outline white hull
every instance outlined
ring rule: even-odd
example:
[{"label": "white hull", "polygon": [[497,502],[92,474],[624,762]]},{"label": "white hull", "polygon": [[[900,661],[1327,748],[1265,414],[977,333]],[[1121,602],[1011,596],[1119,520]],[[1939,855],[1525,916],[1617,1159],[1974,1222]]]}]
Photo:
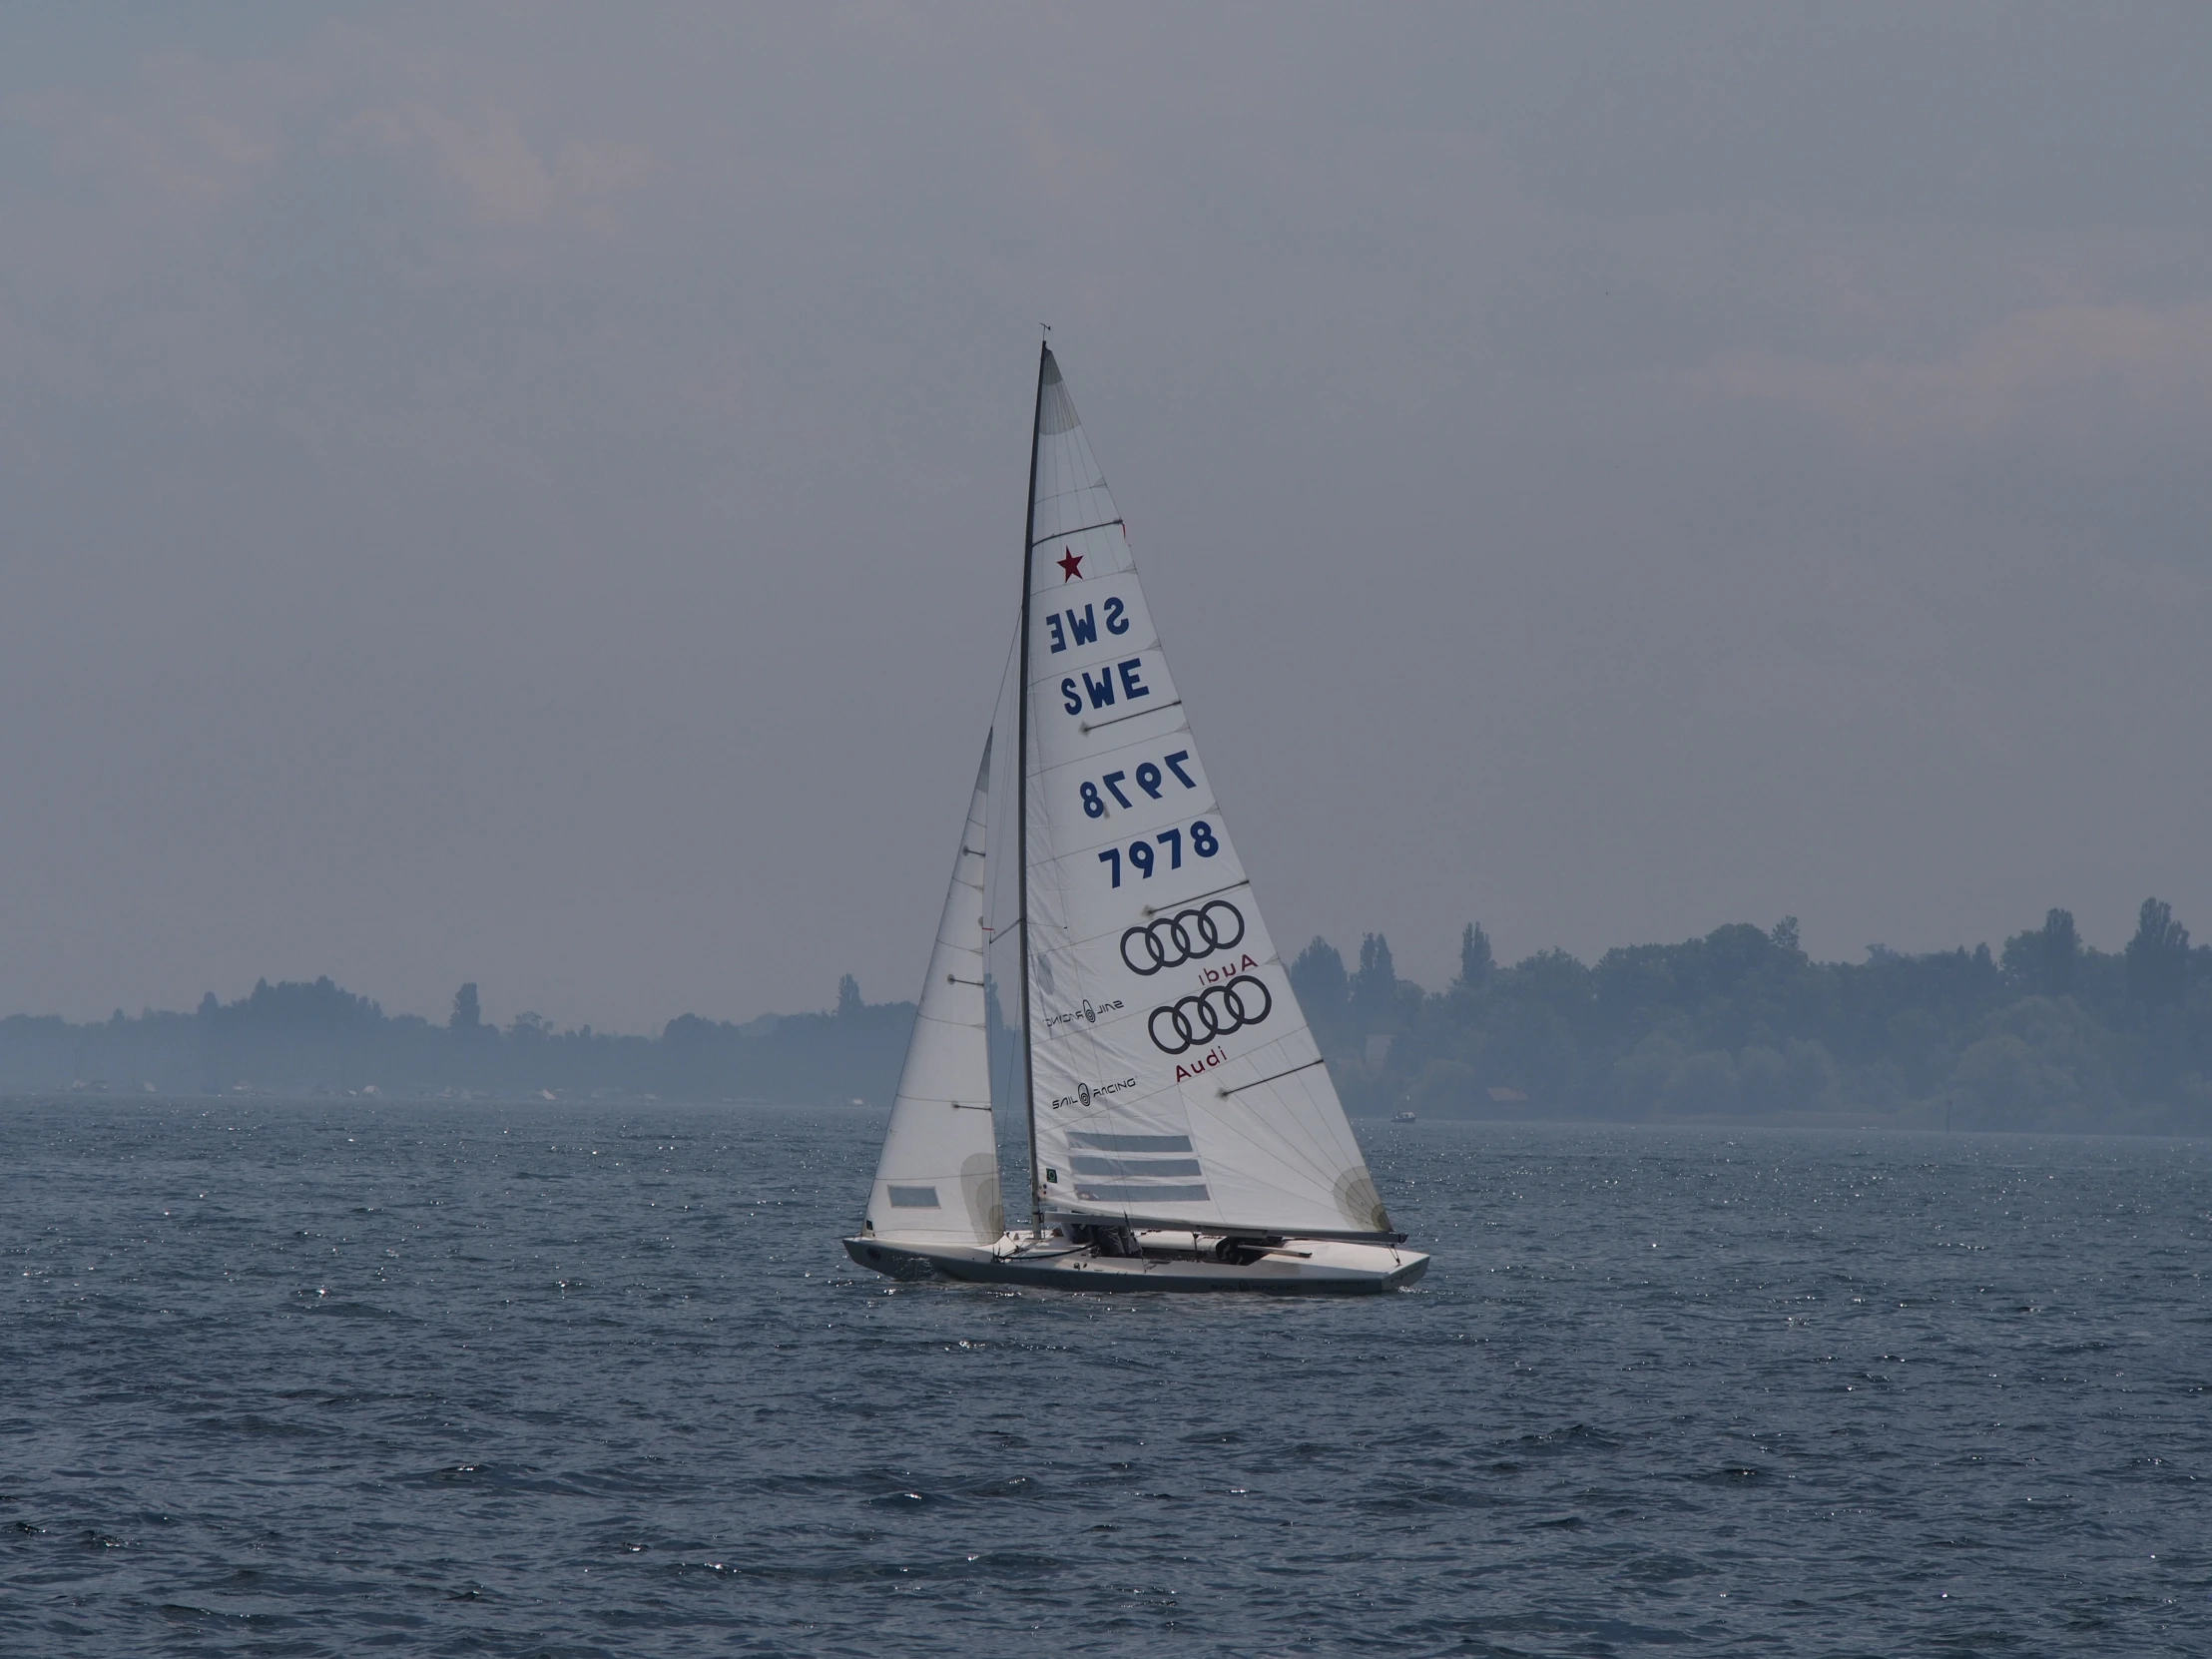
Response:
[{"label": "white hull", "polygon": [[1272,1294],[1376,1294],[1407,1287],[1424,1275],[1430,1258],[1398,1247],[1331,1240],[1287,1240],[1249,1262],[1221,1262],[1189,1235],[1142,1234],[1145,1253],[1135,1257],[1108,1256],[1049,1237],[1040,1242],[1030,1233],[1009,1233],[992,1246],[965,1246],[858,1236],[841,1241],[855,1263],[893,1278],[912,1280],[940,1277],[958,1281],[1080,1291],[1191,1291]]}]

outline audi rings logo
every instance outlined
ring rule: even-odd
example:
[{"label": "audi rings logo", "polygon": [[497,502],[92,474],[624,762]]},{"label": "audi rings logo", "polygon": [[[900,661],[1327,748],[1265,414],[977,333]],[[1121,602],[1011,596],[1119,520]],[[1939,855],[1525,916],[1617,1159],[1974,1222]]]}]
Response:
[{"label": "audi rings logo", "polygon": [[1206,991],[1154,1009],[1148,1019],[1148,1033],[1161,1052],[1173,1056],[1266,1019],[1272,1011],[1272,995],[1262,981],[1251,975],[1240,975]]},{"label": "audi rings logo", "polygon": [[1245,935],[1245,922],[1240,910],[1230,902],[1216,898],[1200,906],[1127,928],[1120,939],[1120,950],[1126,966],[1143,977],[1236,946]]}]

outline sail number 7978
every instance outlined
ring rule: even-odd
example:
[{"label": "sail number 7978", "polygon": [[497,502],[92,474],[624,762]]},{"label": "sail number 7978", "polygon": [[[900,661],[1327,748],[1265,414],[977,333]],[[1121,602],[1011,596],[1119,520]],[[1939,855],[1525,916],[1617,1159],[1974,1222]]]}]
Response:
[{"label": "sail number 7978", "polygon": [[[1151,839],[1136,839],[1125,848],[1117,845],[1099,851],[1098,860],[1110,866],[1112,887],[1122,886],[1124,859],[1143,878],[1150,879],[1157,865],[1154,841],[1166,851],[1170,870],[1182,867],[1185,832],[1179,828],[1161,831]],[[1195,821],[1188,831],[1189,848],[1199,857],[1212,857],[1219,851],[1220,842],[1212,827],[1205,821]]]},{"label": "sail number 7978", "polygon": [[[1162,799],[1164,782],[1163,765],[1185,789],[1196,789],[1195,780],[1182,765],[1190,759],[1188,750],[1165,755],[1161,765],[1146,761],[1133,768],[1134,785],[1153,801]],[[1118,770],[1104,774],[1098,782],[1084,781],[1078,788],[1085,816],[1095,819],[1105,817],[1109,809],[1100,787],[1125,809],[1134,805],[1123,785],[1131,780],[1132,773]]]}]

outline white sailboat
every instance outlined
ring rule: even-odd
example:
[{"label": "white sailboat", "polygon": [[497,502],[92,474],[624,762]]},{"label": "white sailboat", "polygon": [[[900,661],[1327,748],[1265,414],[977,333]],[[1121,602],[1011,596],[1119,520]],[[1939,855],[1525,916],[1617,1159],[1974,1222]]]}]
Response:
[{"label": "white sailboat", "polygon": [[1393,1230],[1246,879],[1152,622],[1125,535],[1049,346],[1040,350],[1018,660],[1017,843],[1024,1061],[1031,1176],[1027,1228],[1003,1228],[988,1105],[981,864],[989,753],[972,804],[864,1225],[844,1246],[856,1262],[887,1274],[1079,1289],[1376,1292],[1411,1284],[1429,1262]]}]

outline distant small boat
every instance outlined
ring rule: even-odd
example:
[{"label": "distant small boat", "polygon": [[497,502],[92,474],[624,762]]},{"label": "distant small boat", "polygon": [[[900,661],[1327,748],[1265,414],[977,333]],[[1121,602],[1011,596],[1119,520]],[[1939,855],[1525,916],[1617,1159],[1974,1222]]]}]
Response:
[{"label": "distant small boat", "polygon": [[1385,1292],[1418,1280],[1429,1263],[1391,1224],[1251,892],[1160,648],[1125,536],[1050,349],[1041,350],[1036,392],[1018,662],[1019,729],[1012,765],[1031,1180],[1027,1227],[1006,1226],[989,1101],[982,874],[991,747],[986,743],[862,1229],[842,1242],[855,1263],[887,1275],[1083,1290]]},{"label": "distant small boat", "polygon": [[1415,1113],[1409,1110],[1403,1110],[1394,1114],[1393,1121],[1400,1123],[1411,1123],[1417,1121]]}]

